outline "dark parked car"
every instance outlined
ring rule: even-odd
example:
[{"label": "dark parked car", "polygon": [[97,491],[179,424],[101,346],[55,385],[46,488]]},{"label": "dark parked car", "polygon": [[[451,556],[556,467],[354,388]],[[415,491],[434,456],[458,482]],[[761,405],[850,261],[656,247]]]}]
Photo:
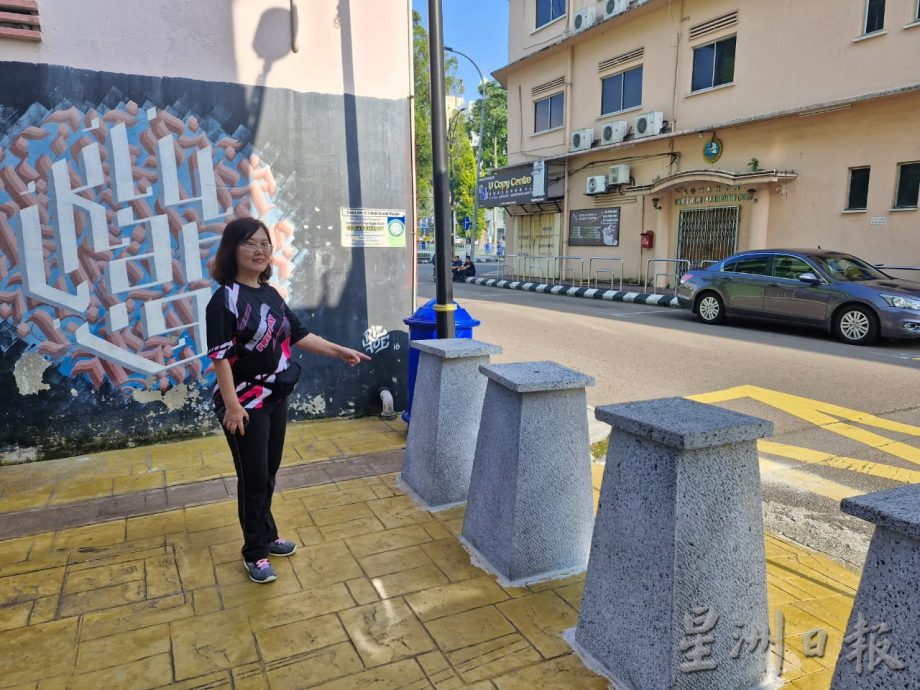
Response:
[{"label": "dark parked car", "polygon": [[857,345],[869,344],[879,336],[887,338],[920,338],[920,282],[896,279],[861,259],[841,252],[818,250],[793,250],[777,249],[747,251],[732,256],[706,268],[692,269],[682,276],[678,289],[678,299],[681,305],[691,309],[704,323],[719,324],[725,317],[738,316],[777,320],[785,323],[817,326],[831,332],[844,342]]}]

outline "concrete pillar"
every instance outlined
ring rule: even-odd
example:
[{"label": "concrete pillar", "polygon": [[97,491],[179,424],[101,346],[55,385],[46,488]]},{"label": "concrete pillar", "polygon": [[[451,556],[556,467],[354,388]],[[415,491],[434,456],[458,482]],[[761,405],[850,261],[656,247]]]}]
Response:
[{"label": "concrete pillar", "polygon": [[502,353],[499,346],[468,339],[455,338],[412,341],[411,346],[419,351],[418,369],[401,482],[411,495],[428,510],[440,510],[466,501],[487,379],[479,373],[479,366],[488,363],[491,355]]},{"label": "concrete pillar", "polygon": [[501,585],[519,585],[583,571],[587,561],[593,520],[592,493],[585,387],[594,384],[593,378],[550,361],[481,366],[480,370],[488,379],[461,541],[471,553],[477,565],[498,575]]},{"label": "concrete pillar", "polygon": [[731,652],[737,643],[733,636],[769,635],[761,488],[755,439],[771,434],[773,423],[678,397],[596,408],[596,417],[612,427],[585,588],[576,629],[566,635],[587,665],[606,675],[621,690],[731,690],[778,687],[766,654],[745,648],[734,659]]},{"label": "concrete pillar", "polygon": [[915,484],[842,500],[841,507],[844,512],[876,525],[864,566],[830,690],[892,690],[898,688],[920,688],[920,485]]},{"label": "concrete pillar", "polygon": [[757,189],[755,193],[755,199],[751,204],[750,238],[747,249],[763,249],[768,247],[768,239],[769,217],[771,195],[769,186],[764,186]]}]

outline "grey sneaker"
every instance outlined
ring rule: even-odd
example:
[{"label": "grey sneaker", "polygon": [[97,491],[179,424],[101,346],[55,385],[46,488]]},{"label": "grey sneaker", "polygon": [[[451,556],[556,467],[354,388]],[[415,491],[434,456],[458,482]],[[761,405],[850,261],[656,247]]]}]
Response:
[{"label": "grey sneaker", "polygon": [[244,566],[248,573],[251,580],[256,583],[262,584],[271,582],[277,579],[276,573],[267,558],[252,562],[244,560]]},{"label": "grey sneaker", "polygon": [[269,544],[269,551],[271,555],[286,557],[292,555],[296,550],[296,544],[288,540],[279,538]]}]

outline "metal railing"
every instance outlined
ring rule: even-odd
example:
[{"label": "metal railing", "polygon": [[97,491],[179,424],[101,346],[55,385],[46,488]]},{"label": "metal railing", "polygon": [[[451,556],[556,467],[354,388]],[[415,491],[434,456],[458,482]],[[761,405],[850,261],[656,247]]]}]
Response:
[{"label": "metal railing", "polygon": [[588,276],[589,286],[593,274],[596,288],[598,287],[600,274],[609,272],[611,276],[610,281],[610,286],[613,290],[614,272],[613,268],[609,269],[599,269],[595,274],[593,270],[593,262],[597,261],[599,262],[610,261],[619,263],[619,290],[623,291],[624,269],[624,261],[622,257],[590,257],[588,265]]},{"label": "metal railing", "polygon": [[578,261],[578,283],[581,287],[584,282],[584,257],[570,256],[557,256],[552,258],[554,259],[554,275],[553,279],[555,285],[555,275],[558,274],[560,283],[565,281],[565,274],[568,270],[572,272],[572,282],[575,283],[575,267],[567,267],[563,264],[560,269],[560,262],[570,261]]},{"label": "metal railing", "polygon": [[657,294],[657,283],[659,277],[672,277],[675,279],[674,286],[675,295],[681,274],[681,267],[685,267],[688,271],[690,268],[690,261],[685,259],[653,259],[648,260],[647,262],[643,286],[643,290],[647,291],[649,282],[649,276],[653,262],[654,263],[674,264],[674,270],[670,272],[658,272],[654,274],[652,285],[653,290],[653,294]]}]

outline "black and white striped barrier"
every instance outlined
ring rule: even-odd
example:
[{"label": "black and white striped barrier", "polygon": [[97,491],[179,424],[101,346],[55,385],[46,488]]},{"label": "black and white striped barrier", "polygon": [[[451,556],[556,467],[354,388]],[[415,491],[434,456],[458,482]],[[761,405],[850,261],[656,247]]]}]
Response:
[{"label": "black and white striped barrier", "polygon": [[676,297],[667,295],[615,290],[608,289],[554,285],[543,283],[481,278],[467,278],[465,282],[471,284],[527,291],[610,301],[627,302],[666,307],[680,307]]}]

